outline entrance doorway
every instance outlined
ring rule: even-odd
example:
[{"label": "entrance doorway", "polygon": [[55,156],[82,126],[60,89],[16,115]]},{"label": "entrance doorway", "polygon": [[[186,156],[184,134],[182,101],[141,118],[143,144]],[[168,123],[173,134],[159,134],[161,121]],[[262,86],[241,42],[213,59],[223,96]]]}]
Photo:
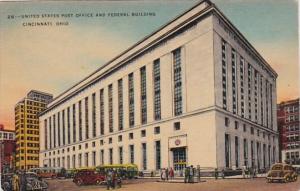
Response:
[{"label": "entrance doorway", "polygon": [[175,171],[180,171],[184,169],[185,168],[187,164],[186,149],[185,147],[180,147],[182,148],[176,148],[172,149],[173,155],[173,167]]}]

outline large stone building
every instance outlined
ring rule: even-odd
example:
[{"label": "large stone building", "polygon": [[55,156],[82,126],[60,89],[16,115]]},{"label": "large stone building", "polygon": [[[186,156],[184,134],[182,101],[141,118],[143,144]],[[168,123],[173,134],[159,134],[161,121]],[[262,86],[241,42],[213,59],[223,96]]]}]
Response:
[{"label": "large stone building", "polygon": [[5,129],[3,124],[0,124],[0,173],[3,173],[12,172],[14,167],[14,163],[15,143],[15,131],[13,130]]},{"label": "large stone building", "polygon": [[233,25],[214,4],[207,0],[204,0],[163,26],[122,53],[81,81],[55,98],[40,115],[40,166],[75,168],[102,164],[135,163],[142,170],[157,170],[164,167],[172,167],[179,171],[187,165],[201,165],[201,167],[239,168],[245,165],[264,169],[278,160],[278,137],[276,115],[276,82],[277,74],[240,32]]},{"label": "large stone building", "polygon": [[22,169],[26,170],[35,167],[39,167],[39,124],[38,113],[45,109],[47,105],[52,99],[53,96],[49,94],[34,90],[31,90],[27,95],[27,96],[20,101],[15,105],[15,118],[16,140],[16,169]]},{"label": "large stone building", "polygon": [[299,158],[300,150],[300,132],[299,109],[299,98],[297,99],[291,100],[279,103],[277,108],[278,126],[278,127],[280,134],[280,145],[279,145],[281,153],[281,161],[287,163],[296,165],[300,165],[300,156]]}]

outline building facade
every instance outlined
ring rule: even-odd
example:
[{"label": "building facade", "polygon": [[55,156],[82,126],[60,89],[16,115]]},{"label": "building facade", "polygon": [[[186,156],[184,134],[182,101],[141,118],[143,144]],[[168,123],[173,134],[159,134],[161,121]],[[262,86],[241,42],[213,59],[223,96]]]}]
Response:
[{"label": "building facade", "polygon": [[278,127],[280,134],[280,141],[281,161],[287,163],[295,165],[300,165],[300,156],[299,158],[300,150],[300,142],[299,135],[300,137],[300,132],[299,125],[300,127],[299,114],[299,97],[298,99],[286,101],[281,103],[277,106]]},{"label": "building facade", "polygon": [[165,167],[173,167],[177,172],[188,165],[198,165],[202,167],[239,168],[243,166],[250,166],[258,168],[266,168],[278,160],[278,137],[276,115],[276,73],[244,37],[212,2],[204,0],[140,41],[75,85],[55,98],[40,115],[40,166],[73,168],[105,164],[128,163],[136,163],[140,170],[158,170]]},{"label": "building facade", "polygon": [[17,103],[15,107],[15,118],[16,140],[16,169],[20,169],[25,170],[35,167],[39,167],[39,123],[38,114],[46,108],[47,104],[51,101],[53,96],[47,93],[42,92],[33,90],[27,94],[27,96]]},{"label": "building facade", "polygon": [[10,172],[13,170],[14,166],[14,162],[15,144],[15,131],[6,129],[5,130],[4,125],[0,124],[0,173],[3,173]]}]

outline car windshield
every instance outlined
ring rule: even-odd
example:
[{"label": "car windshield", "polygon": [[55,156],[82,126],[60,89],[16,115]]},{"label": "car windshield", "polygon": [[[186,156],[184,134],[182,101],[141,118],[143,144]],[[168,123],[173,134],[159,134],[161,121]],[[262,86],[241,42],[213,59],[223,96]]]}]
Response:
[{"label": "car windshield", "polygon": [[272,168],[272,170],[282,170],[282,166],[280,165],[274,165]]}]

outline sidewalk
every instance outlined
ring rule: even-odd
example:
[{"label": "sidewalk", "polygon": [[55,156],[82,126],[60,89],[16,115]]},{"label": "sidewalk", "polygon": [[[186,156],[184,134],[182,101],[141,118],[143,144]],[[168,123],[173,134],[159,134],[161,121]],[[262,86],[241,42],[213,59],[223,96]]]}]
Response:
[{"label": "sidewalk", "polygon": [[[169,178],[168,182],[166,179],[165,181],[160,179],[161,178],[157,176],[155,177],[138,177],[141,179],[154,179],[158,182],[171,183],[184,183],[184,177],[174,177],[174,179],[170,180]],[[227,176],[223,179],[222,177],[218,177],[219,180],[224,179],[222,180],[228,179],[252,179],[248,176],[247,176],[244,178],[243,175],[237,175],[233,176]],[[215,177],[201,177],[201,181],[199,182],[197,181],[197,177],[194,178],[194,183],[206,182],[206,180],[213,179],[215,179]],[[255,178],[253,179],[260,178],[265,178],[266,176],[266,174],[257,174]]]}]

